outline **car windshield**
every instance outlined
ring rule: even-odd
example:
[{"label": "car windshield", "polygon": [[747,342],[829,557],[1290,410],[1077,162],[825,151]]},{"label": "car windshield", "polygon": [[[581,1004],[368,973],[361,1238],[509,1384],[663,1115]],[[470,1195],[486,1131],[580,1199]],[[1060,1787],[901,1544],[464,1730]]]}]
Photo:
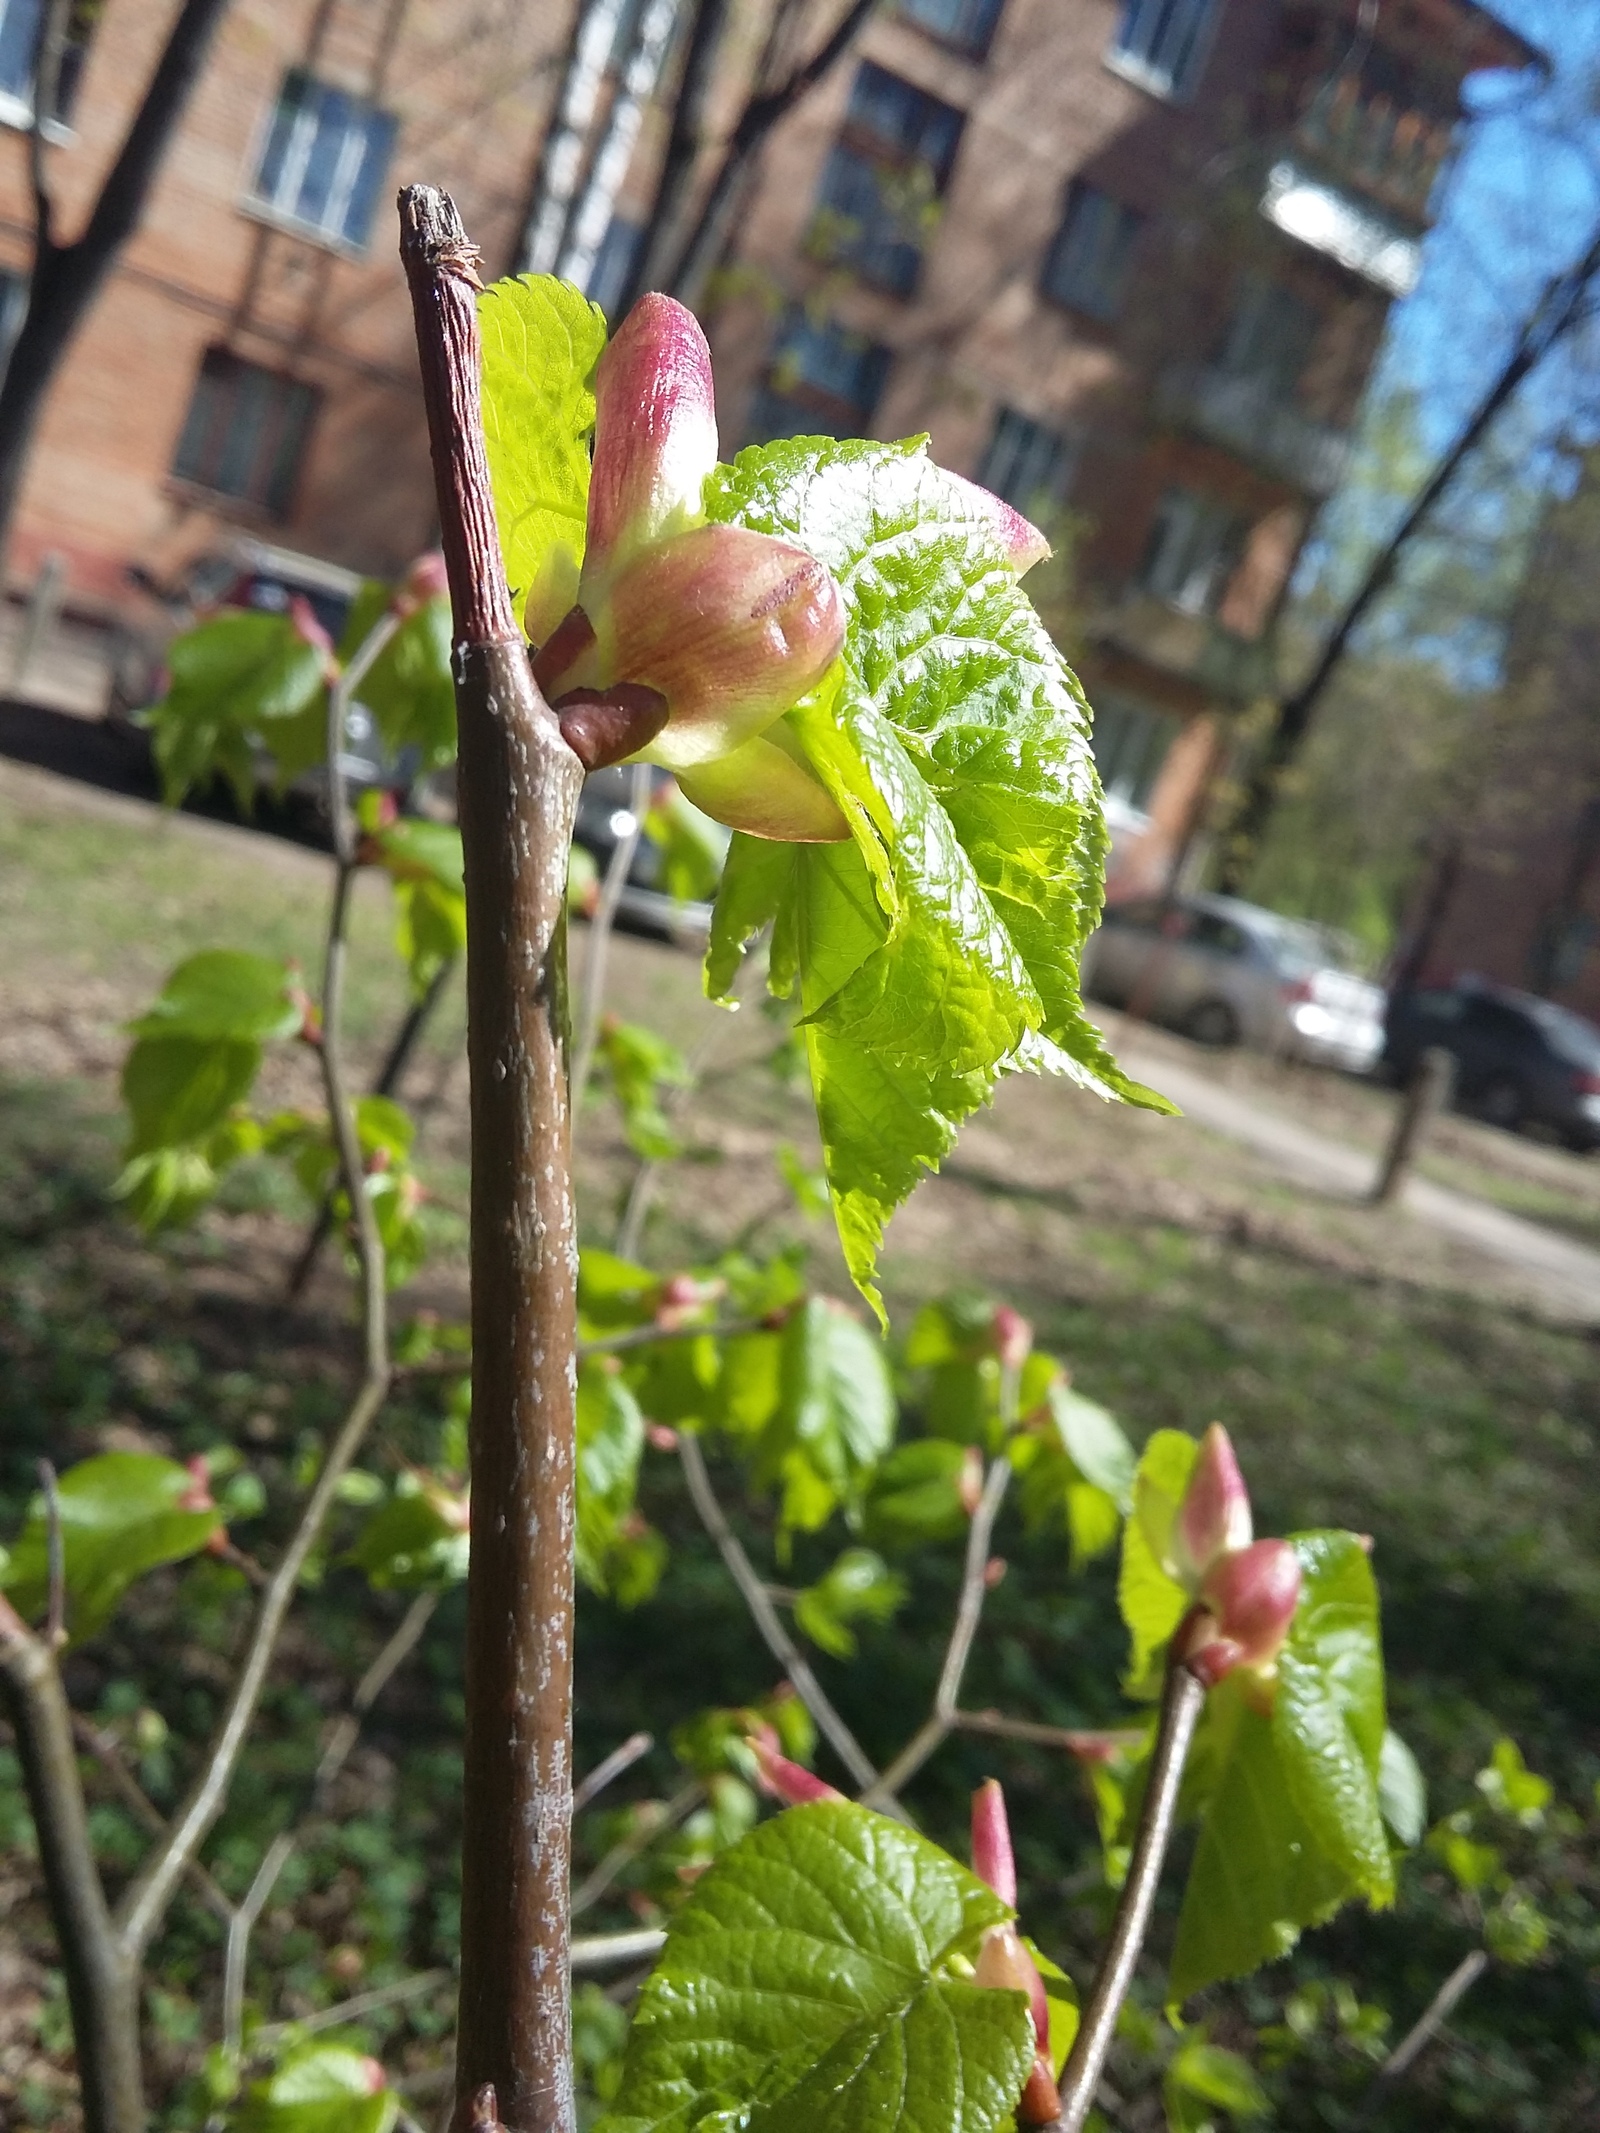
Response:
[{"label": "car windshield", "polygon": [[1354,945],[1330,928],[1265,912],[1252,916],[1251,927],[1282,976],[1299,977],[1321,970],[1356,971],[1359,962]]},{"label": "car windshield", "polygon": [[1547,1002],[1531,1002],[1528,1010],[1531,1018],[1554,1049],[1572,1062],[1590,1070],[1600,1069],[1600,1029],[1575,1013]]}]

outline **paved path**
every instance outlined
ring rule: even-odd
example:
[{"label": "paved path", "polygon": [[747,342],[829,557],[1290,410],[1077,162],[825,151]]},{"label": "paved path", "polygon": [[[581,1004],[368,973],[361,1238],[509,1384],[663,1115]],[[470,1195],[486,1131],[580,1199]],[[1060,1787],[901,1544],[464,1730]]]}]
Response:
[{"label": "paved path", "polygon": [[[1378,1160],[1370,1153],[1326,1137],[1265,1106],[1260,1099],[1225,1088],[1185,1064],[1132,1049],[1119,1049],[1119,1061],[1129,1073],[1170,1097],[1197,1124],[1254,1150],[1296,1181],[1340,1198],[1365,1199],[1374,1184]],[[1413,1176],[1402,1191],[1405,1211],[1522,1274],[1546,1308],[1576,1323],[1600,1325],[1600,1253],[1476,1198]]]}]

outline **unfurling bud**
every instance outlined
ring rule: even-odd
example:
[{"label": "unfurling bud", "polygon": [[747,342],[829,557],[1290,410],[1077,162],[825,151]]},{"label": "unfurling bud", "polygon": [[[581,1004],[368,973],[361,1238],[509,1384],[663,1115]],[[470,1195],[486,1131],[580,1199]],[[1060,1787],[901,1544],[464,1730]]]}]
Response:
[{"label": "unfurling bud", "polygon": [[586,594],[635,550],[686,529],[701,517],[704,482],[716,465],[718,448],[711,355],[704,333],[691,312],[670,298],[653,292],[638,299],[609,343],[597,367],[595,444],[588,507],[588,539],[582,574]]},{"label": "unfurling bud", "polygon": [[1027,1360],[1032,1347],[1033,1331],[1032,1324],[1011,1306],[1002,1304],[995,1307],[992,1320],[992,1331],[996,1354],[1003,1369],[1019,1372]]},{"label": "unfurling bud", "polygon": [[790,1807],[825,1801],[841,1802],[845,1796],[803,1767],[785,1757],[762,1734],[751,1734],[747,1741],[757,1764],[758,1779],[761,1789]]},{"label": "unfurling bud", "polygon": [[370,2056],[363,2056],[361,2066],[365,2092],[369,2096],[374,2096],[383,2092],[387,2086],[387,2077],[381,2062]]},{"label": "unfurling bud", "polygon": [[997,1780],[989,1779],[973,1793],[971,1809],[971,1851],[973,1871],[1014,1911],[1017,1901],[1017,1878],[1002,1787]]},{"label": "unfurling bud", "polygon": [[1195,1592],[1214,1563],[1222,1556],[1250,1546],[1253,1530],[1249,1496],[1227,1432],[1220,1423],[1212,1423],[1203,1436],[1186,1491],[1174,1523],[1171,1546],[1175,1574],[1191,1593]]},{"label": "unfurling bud", "polygon": [[324,677],[331,681],[338,674],[338,662],[331,636],[318,618],[309,601],[301,594],[291,596],[288,612],[290,621],[297,638],[321,654]]},{"label": "unfurling bud", "polygon": [[957,1486],[962,1509],[969,1519],[975,1516],[982,1500],[984,1484],[984,1471],[982,1455],[977,1446],[969,1446],[964,1453]]},{"label": "unfurling bud", "polygon": [[1238,1667],[1268,1672],[1286,1641],[1298,1601],[1302,1579],[1300,1561],[1290,1542],[1269,1538],[1223,1556],[1208,1571],[1186,1633],[1180,1632],[1179,1656],[1208,1688]]},{"label": "unfurling bud", "polygon": [[1060,2106],[1050,2055],[1048,2002],[1041,1974],[1013,1925],[990,1928],[983,1937],[973,1976],[979,1986],[1022,1992],[1028,1999],[1035,2035],[1035,2058],[1016,2113],[1023,2124],[1046,2124],[1058,2115]]}]

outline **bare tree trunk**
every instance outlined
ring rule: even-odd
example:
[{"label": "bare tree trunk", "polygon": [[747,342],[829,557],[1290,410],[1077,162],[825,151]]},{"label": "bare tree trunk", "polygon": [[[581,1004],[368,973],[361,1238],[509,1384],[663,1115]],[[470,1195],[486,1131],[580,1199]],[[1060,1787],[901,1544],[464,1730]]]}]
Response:
[{"label": "bare tree trunk", "polygon": [[42,176],[42,142],[37,133],[34,142],[37,219],[35,253],[27,311],[0,385],[0,565],[9,544],[16,508],[43,405],[56,372],[120,249],[138,225],[168,143],[182,115],[229,0],[184,0],[139,108],[81,234],[69,244],[58,244],[51,229],[50,198]]},{"label": "bare tree trunk", "polygon": [[1387,541],[1383,544],[1330,633],[1308,678],[1280,705],[1274,730],[1248,777],[1229,831],[1217,885],[1224,894],[1242,892],[1285,778],[1307,737],[1317,706],[1362,621],[1391,582],[1409,546],[1461,468],[1525,378],[1585,315],[1586,298],[1600,270],[1600,232],[1597,228],[1576,264],[1548,280],[1518,333],[1513,350]]}]

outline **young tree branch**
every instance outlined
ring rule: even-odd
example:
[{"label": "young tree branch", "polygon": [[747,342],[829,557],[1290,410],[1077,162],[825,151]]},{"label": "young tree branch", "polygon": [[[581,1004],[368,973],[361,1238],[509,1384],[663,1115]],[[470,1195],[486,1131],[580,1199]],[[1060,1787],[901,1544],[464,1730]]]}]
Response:
[{"label": "young tree branch", "polygon": [[991,1465],[978,1506],[971,1519],[955,1617],[937,1685],[932,1713],[876,1781],[862,1796],[863,1804],[884,1808],[960,1722],[958,1699],[987,1591],[986,1576],[994,1525],[1013,1472],[1003,1452]]},{"label": "young tree branch", "polygon": [[1172,1833],[1183,1770],[1205,1699],[1205,1689],[1185,1663],[1169,1662],[1145,1795],[1127,1876],[1121,1891],[1106,1952],[1063,2072],[1060,2115],[1047,2133],[1080,2133],[1088,2116],[1144,1941],[1158,1882]]},{"label": "young tree branch", "polygon": [[641,1730],[632,1735],[606,1756],[577,1786],[573,1800],[574,1817],[585,1809],[611,1784],[654,1746],[654,1736]]},{"label": "young tree branch", "polygon": [[878,1773],[816,1679],[814,1672],[783,1624],[763,1583],[729,1524],[713,1489],[698,1441],[691,1432],[679,1432],[678,1449],[691,1499],[770,1651],[779,1660],[793,1686],[858,1788],[875,1790],[880,1784]]},{"label": "young tree branch", "polygon": [[[164,1834],[167,1821],[128,1768],[117,1740],[80,1713],[73,1713],[73,1732],[79,1746],[95,1758],[115,1795],[149,1834],[158,1837]],[[235,1906],[198,1859],[189,1863],[186,1877],[195,1893],[225,1928],[231,1924]]]},{"label": "young tree branch", "polygon": [[1393,2086],[1403,2079],[1423,2051],[1445,2025],[1459,2003],[1490,1964],[1487,1951],[1479,1947],[1469,1952],[1439,1987],[1429,2005],[1377,2071],[1365,2105],[1355,2123],[1356,2133],[1373,2121]]},{"label": "young tree branch", "polygon": [[568,857],[583,769],[535,685],[502,570],[479,404],[476,254],[447,195],[416,185],[400,194],[401,252],[411,290],[454,627],[461,823],[468,927],[467,992],[471,1130],[472,1492],[476,1508],[468,1587],[461,2006],[457,2045],[457,2124],[469,2126],[476,2092],[492,2083],[505,2121],[525,2133],[568,2133],[573,2124],[568,1975],[575,1423],[576,1237],[571,1179],[565,903]]}]

